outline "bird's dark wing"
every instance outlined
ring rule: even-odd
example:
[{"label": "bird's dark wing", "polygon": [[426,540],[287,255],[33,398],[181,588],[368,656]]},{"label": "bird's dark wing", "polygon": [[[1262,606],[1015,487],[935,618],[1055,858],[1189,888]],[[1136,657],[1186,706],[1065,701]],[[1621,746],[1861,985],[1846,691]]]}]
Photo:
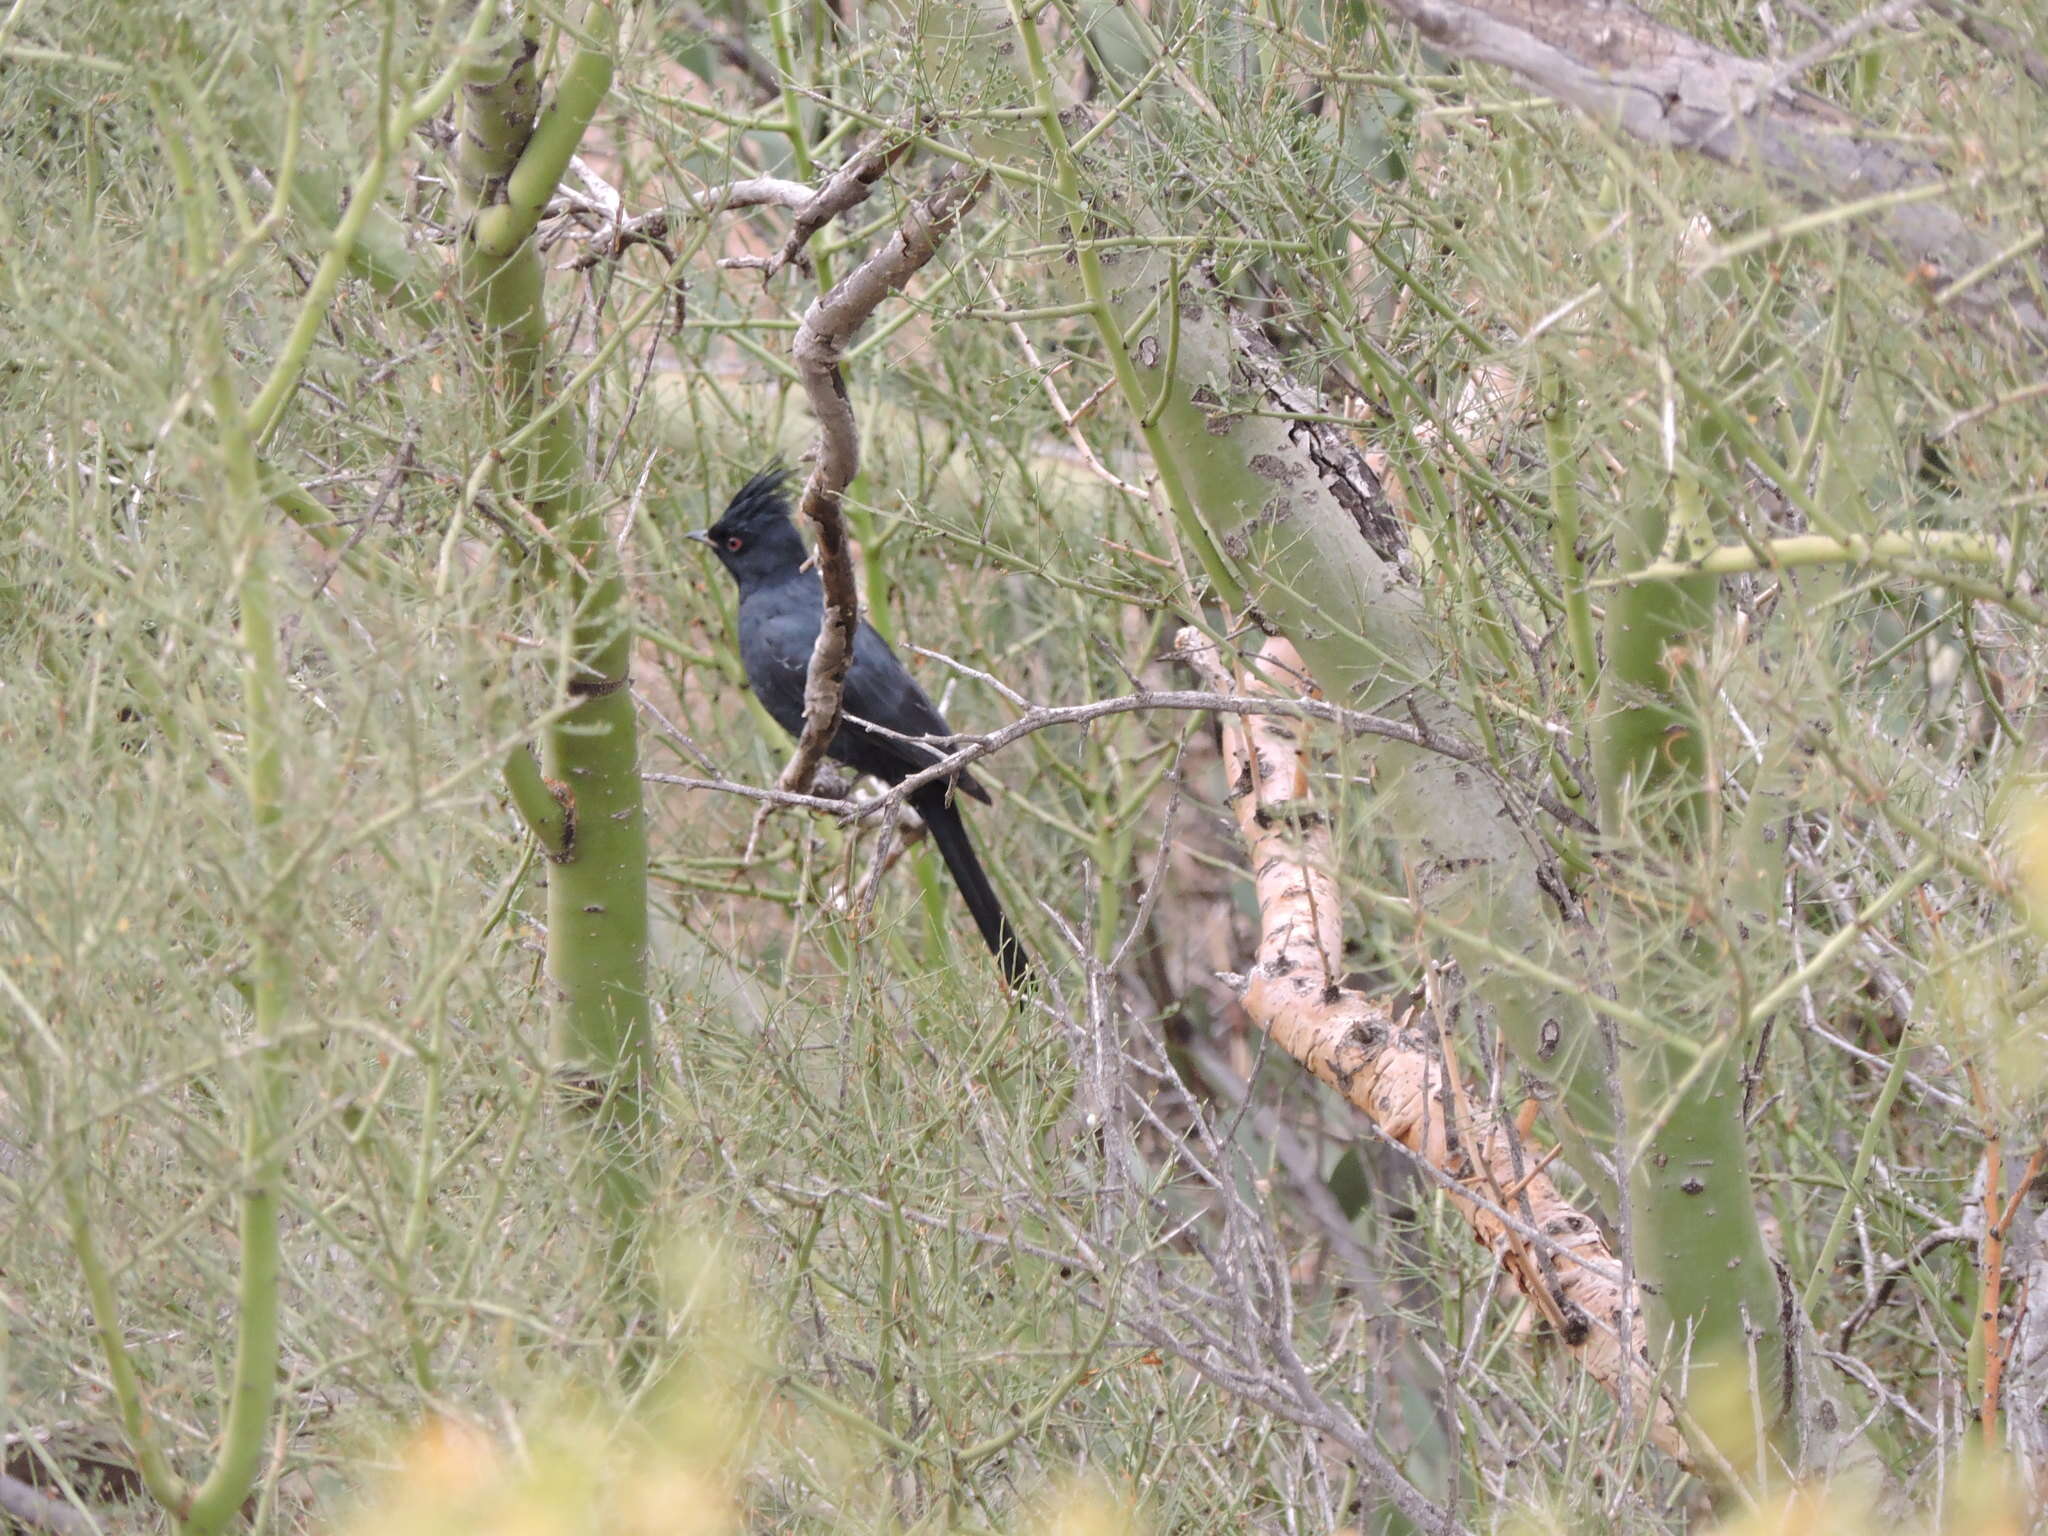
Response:
[{"label": "bird's dark wing", "polygon": [[[859,770],[893,782],[921,770],[947,754],[944,748],[903,740],[899,737],[947,736],[953,733],[938,709],[879,634],[863,620],[856,633],[853,658],[845,683],[844,710],[851,718],[842,726],[832,754]],[[987,801],[987,792],[964,771],[955,781],[960,789],[977,799]],[[867,730],[860,721],[886,726],[895,736]]]},{"label": "bird's dark wing", "polygon": [[[846,718],[829,749],[832,758],[892,784],[938,760],[943,751],[898,737],[945,736],[951,732],[940,712],[876,631],[863,621],[857,631],[843,696]],[[786,584],[753,592],[743,599],[740,617],[741,653],[749,684],[770,715],[794,736],[802,731],[804,684],[819,628],[823,601],[815,585]],[[985,801],[988,794],[968,773],[954,781],[963,792]],[[882,725],[895,735],[869,730],[861,721]]]},{"label": "bird's dark wing", "polygon": [[770,588],[742,597],[738,624],[742,664],[750,686],[772,718],[792,734],[800,733],[803,721],[803,691],[810,656],[814,648],[820,624],[821,602],[814,589],[806,603],[801,593]]}]

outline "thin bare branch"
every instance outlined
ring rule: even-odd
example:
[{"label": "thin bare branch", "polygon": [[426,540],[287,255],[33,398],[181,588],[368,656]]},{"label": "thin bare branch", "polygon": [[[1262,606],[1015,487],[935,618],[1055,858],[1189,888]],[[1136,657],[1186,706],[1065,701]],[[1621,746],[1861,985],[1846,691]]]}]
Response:
[{"label": "thin bare branch", "polygon": [[675,259],[666,242],[677,227],[688,220],[756,207],[806,208],[818,194],[804,183],[773,177],[744,178],[686,195],[678,204],[627,217],[617,195],[595,172],[579,164],[576,169],[592,190],[589,196],[564,194],[549,206],[552,215],[573,220],[588,232],[581,238],[585,248],[569,265],[578,271],[616,257],[635,244],[651,244]]},{"label": "thin bare branch", "polygon": [[[1307,697],[1259,696],[1196,690],[1141,690],[1081,704],[1060,706],[1034,705],[986,674],[949,660],[956,670],[996,687],[1026,712],[1020,718],[990,733],[959,733],[946,737],[904,735],[878,723],[861,720],[871,731],[918,745],[947,750],[927,767],[874,796],[850,803],[787,790],[766,790],[731,780],[687,778],[656,773],[643,774],[643,779],[683,787],[716,789],[792,808],[829,810],[849,821],[868,819],[897,804],[921,786],[952,774],[1032,734],[1055,726],[1081,724],[1112,715],[1157,711],[1194,711],[1246,716],[1297,716],[1327,722],[1350,734],[1398,741],[1480,767],[1489,766],[1484,751],[1471,744],[1425,727]],[[1545,811],[1573,828],[1590,832],[1592,825],[1548,790],[1537,790],[1536,799]]]}]

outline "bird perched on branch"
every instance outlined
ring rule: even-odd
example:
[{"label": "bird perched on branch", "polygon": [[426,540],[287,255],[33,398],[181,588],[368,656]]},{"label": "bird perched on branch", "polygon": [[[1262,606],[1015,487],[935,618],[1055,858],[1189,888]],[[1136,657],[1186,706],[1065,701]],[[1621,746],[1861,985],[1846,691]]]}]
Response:
[{"label": "bird perched on branch", "polygon": [[[802,734],[807,668],[822,625],[824,602],[820,577],[806,566],[807,551],[785,495],[786,472],[777,467],[755,476],[736,493],[715,525],[688,536],[709,545],[739,586],[737,625],[741,659],[750,687],[773,718],[794,736]],[[945,757],[945,749],[918,738],[949,738],[951,727],[879,633],[863,620],[857,627],[844,685],[842,721],[826,753],[854,770],[894,785]],[[916,788],[905,798],[923,820],[991,951],[1012,987],[1031,976],[1031,965],[972,845],[954,791],[988,803],[988,792],[964,769]]]}]

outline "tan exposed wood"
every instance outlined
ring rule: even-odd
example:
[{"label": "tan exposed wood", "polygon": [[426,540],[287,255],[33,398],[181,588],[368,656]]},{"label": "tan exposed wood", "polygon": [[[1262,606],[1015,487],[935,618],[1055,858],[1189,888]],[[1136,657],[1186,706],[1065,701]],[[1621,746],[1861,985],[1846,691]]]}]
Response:
[{"label": "tan exposed wood", "polygon": [[[1550,1157],[1527,1154],[1511,1122],[1481,1109],[1459,1090],[1433,1037],[1412,1016],[1397,1019],[1387,1004],[1342,985],[1343,909],[1327,818],[1312,804],[1303,757],[1304,719],[1274,715],[1220,717],[1232,804],[1252,865],[1262,926],[1257,959],[1246,979],[1243,1004],[1251,1019],[1315,1076],[1339,1091],[1383,1132],[1439,1175],[1457,1209],[1584,1369],[1639,1413],[1650,1409],[1649,1441],[1684,1465],[1692,1458],[1670,1406],[1657,1394],[1636,1342],[1643,1337],[1639,1303],[1625,1297],[1621,1265],[1594,1220],[1567,1202],[1544,1171]],[[1196,629],[1183,629],[1178,647],[1214,692],[1292,693],[1306,670],[1290,643],[1278,637],[1265,642],[1256,671],[1234,681],[1214,645]]]}]

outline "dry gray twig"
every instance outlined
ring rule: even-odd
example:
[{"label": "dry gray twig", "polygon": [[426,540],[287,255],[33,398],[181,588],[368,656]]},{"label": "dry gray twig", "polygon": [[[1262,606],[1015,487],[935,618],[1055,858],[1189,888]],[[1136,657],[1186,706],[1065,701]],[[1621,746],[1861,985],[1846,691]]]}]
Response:
[{"label": "dry gray twig", "polygon": [[797,259],[813,235],[838,216],[866,201],[874,186],[903,153],[908,143],[875,141],[855,153],[796,209],[792,228],[779,253],[764,264],[769,276]]},{"label": "dry gray twig", "polygon": [[[645,773],[642,779],[681,787],[714,789],[790,808],[826,810],[854,822],[886,811],[925,784],[950,775],[1033,733],[1058,725],[1083,724],[1106,716],[1152,711],[1187,711],[1241,715],[1298,715],[1332,724],[1348,733],[1398,741],[1485,769],[1489,761],[1479,747],[1442,733],[1367,712],[1344,708],[1320,699],[1247,696],[1196,690],[1144,690],[1074,705],[1034,705],[986,673],[949,661],[960,672],[995,687],[1025,712],[1020,718],[990,733],[956,733],[949,737],[909,737],[874,722],[862,721],[872,731],[948,751],[925,768],[873,796],[852,803],[779,787],[771,790],[727,780]],[[1538,789],[1534,796],[1544,810],[1564,823],[1589,832],[1592,825],[1549,790]]]}]

